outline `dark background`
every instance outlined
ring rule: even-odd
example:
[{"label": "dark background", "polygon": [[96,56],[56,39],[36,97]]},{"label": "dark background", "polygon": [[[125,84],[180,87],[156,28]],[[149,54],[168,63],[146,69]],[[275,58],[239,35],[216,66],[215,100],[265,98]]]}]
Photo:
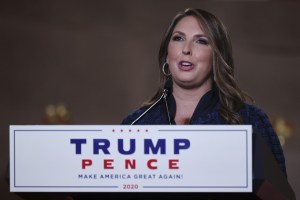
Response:
[{"label": "dark background", "polygon": [[153,94],[158,84],[158,50],[162,36],[170,21],[177,12],[188,7],[202,8],[212,12],[224,22],[232,37],[236,70],[236,77],[239,85],[255,99],[255,103],[271,117],[282,117],[290,122],[294,127],[292,137],[288,138],[283,148],[286,158],[289,181],[299,197],[300,193],[299,168],[300,170],[299,145],[300,112],[299,114],[300,90],[299,78],[300,70],[300,29],[299,25],[300,13],[300,4],[296,1],[225,0],[221,1],[187,0],[81,0],[43,0],[37,1],[28,0],[24,1],[0,1],[0,145],[0,199],[20,199],[9,192],[9,188],[3,177],[9,161],[9,125],[31,124],[44,124],[43,117],[46,105],[63,103],[71,113],[71,124],[119,124],[124,116],[139,106],[142,102]]}]

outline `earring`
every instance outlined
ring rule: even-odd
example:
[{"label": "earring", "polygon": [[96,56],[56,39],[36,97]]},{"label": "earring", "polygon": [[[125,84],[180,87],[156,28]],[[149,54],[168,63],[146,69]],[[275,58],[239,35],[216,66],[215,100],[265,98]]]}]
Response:
[{"label": "earring", "polygon": [[165,72],[165,68],[168,64],[169,63],[165,62],[162,67],[162,71],[165,76],[169,76],[172,74],[170,72],[168,73]]}]

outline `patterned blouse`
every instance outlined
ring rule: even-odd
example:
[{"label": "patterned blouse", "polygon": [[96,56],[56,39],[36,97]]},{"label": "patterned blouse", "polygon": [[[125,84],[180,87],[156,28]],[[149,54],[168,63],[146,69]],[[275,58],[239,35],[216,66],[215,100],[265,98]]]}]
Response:
[{"label": "patterned blouse", "polygon": [[[243,119],[243,124],[252,125],[253,133],[259,133],[263,137],[265,142],[270,149],[274,156],[281,170],[285,176],[287,176],[284,156],[282,148],[277,135],[274,130],[266,113],[256,106],[245,103],[239,112]],[[219,112],[220,106],[219,99],[217,91],[214,89],[208,92],[202,97],[197,106],[191,118],[190,123],[192,125],[212,125],[229,124],[224,121]],[[174,98],[171,93],[167,98],[168,109],[167,109],[164,101],[162,100],[157,104],[153,107],[134,124],[141,125],[164,125],[170,124],[168,119],[168,110],[172,124],[175,125],[176,123],[174,119],[176,111],[176,103]],[[143,112],[147,110],[147,107],[142,107],[132,112],[122,120],[121,124],[126,125],[130,124],[140,116]]]}]

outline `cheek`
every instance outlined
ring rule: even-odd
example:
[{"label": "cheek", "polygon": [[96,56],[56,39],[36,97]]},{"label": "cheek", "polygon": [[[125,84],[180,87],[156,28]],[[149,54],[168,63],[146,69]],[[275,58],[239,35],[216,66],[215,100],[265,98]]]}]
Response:
[{"label": "cheek", "polygon": [[200,51],[199,52],[196,56],[198,61],[202,62],[206,62],[210,64],[212,63],[213,56],[212,51],[207,49],[208,50],[204,50]]},{"label": "cheek", "polygon": [[180,50],[179,46],[172,43],[170,43],[168,47],[168,53],[167,60],[168,62],[172,62],[172,58],[173,59],[177,58],[180,54]]},{"label": "cheek", "polygon": [[203,59],[208,59],[212,58],[212,49],[209,47],[200,47],[194,52],[197,52],[197,58],[198,56],[200,60],[200,58]]}]

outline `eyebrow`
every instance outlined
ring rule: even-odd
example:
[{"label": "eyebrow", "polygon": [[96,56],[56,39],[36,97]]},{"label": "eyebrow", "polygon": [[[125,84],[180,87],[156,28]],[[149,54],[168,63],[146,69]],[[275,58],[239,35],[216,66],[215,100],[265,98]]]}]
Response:
[{"label": "eyebrow", "polygon": [[[174,31],[172,35],[174,35],[176,33],[181,35],[185,35],[186,34],[180,31]],[[204,34],[197,34],[195,35],[193,36],[195,37],[208,37]]]}]

